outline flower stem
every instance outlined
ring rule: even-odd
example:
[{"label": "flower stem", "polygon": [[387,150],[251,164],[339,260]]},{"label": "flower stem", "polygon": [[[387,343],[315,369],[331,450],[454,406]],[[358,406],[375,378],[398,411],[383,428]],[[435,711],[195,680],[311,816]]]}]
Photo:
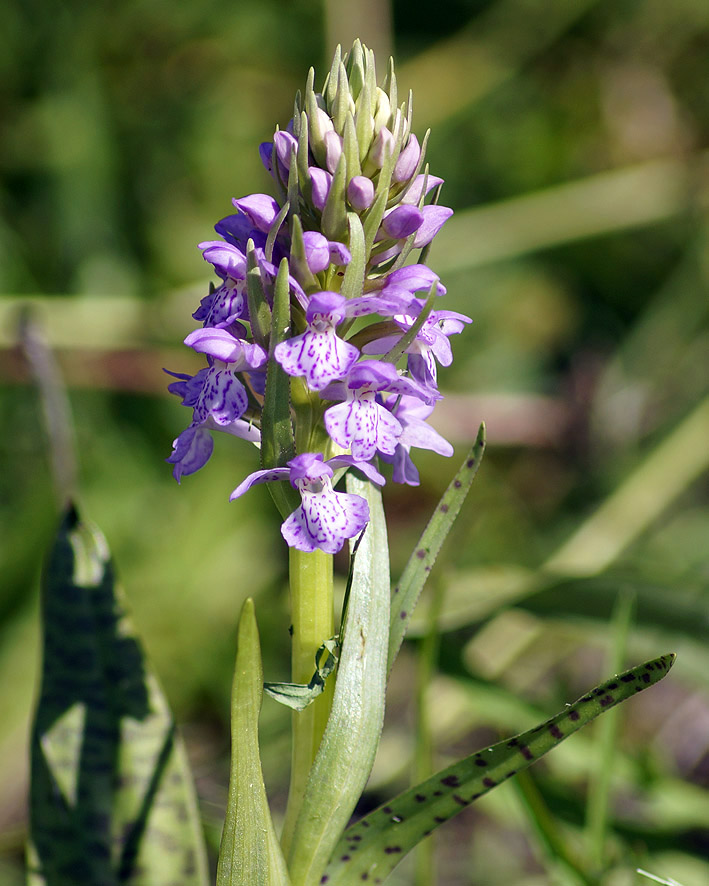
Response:
[{"label": "flower stem", "polygon": [[[333,593],[333,557],[319,550],[307,554],[290,547],[290,582],[292,621],[292,682],[309,683],[315,669],[315,655],[323,642],[334,636]],[[293,713],[291,774],[288,801],[282,838],[283,849],[287,855],[292,834],[301,806],[310,769],[318,750],[331,708],[334,681],[333,677],[327,682],[324,692],[311,704],[302,711]]]}]

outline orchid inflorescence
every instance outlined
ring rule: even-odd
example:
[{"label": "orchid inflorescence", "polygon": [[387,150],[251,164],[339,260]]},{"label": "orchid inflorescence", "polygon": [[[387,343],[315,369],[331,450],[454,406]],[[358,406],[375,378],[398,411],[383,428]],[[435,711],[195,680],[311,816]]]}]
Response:
[{"label": "orchid inflorescence", "polygon": [[[170,458],[176,480],[201,469],[213,453],[212,431],[223,431],[261,446],[263,468],[249,475],[230,495],[234,500],[256,483],[287,480],[300,495],[300,503],[285,520],[281,531],[288,544],[300,551],[338,552],[345,540],[358,534],[369,520],[368,504],[361,496],[333,491],[334,473],[354,467],[379,486],[386,481],[372,461],[377,456],[393,465],[393,481],[416,486],[420,480],[409,450],[422,447],[450,457],[454,448],[426,422],[438,400],[437,363],[447,367],[453,360],[448,336],[460,332],[471,319],[457,312],[431,308],[446,291],[438,276],[422,262],[406,264],[413,252],[427,248],[453,210],[425,200],[443,184],[424,164],[425,149],[411,130],[412,98],[398,107],[396,79],[391,64],[384,87],[377,86],[373,53],[357,41],[344,58],[337,52],[321,93],[314,92],[312,70],[289,125],[260,146],[260,158],[276,184],[277,198],[257,193],[233,201],[237,211],[214,226],[221,239],[199,244],[220,280],[192,315],[204,325],[187,336],[184,343],[206,356],[208,365],[192,376],[170,372],[177,380],[168,386],[194,412],[190,426],[177,437]],[[269,364],[274,362],[290,378],[289,435],[293,445],[265,446],[264,403],[268,400]],[[274,328],[278,282],[286,289],[290,320],[287,328]],[[405,355],[405,369],[396,367]]]}]

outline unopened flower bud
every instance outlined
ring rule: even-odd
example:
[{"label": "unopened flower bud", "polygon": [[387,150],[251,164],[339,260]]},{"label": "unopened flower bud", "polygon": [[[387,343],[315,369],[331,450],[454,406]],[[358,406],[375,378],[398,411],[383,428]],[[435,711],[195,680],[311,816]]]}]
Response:
[{"label": "unopened flower bud", "polygon": [[392,177],[393,181],[398,182],[408,181],[415,173],[421,155],[420,146],[417,137],[412,133],[405,148],[401,151],[395,165]]},{"label": "unopened flower bud", "polygon": [[400,205],[394,209],[385,216],[382,222],[382,227],[385,233],[392,239],[402,239],[407,237],[419,230],[424,220],[424,216],[421,210],[414,206],[408,205]]},{"label": "unopened flower bud", "polygon": [[369,208],[373,204],[375,190],[372,181],[365,176],[354,176],[350,181],[347,190],[347,195],[350,205],[357,211],[362,211]]},{"label": "unopened flower bud", "polygon": [[343,142],[342,137],[337,134],[333,129],[325,133],[324,139],[325,151],[325,163],[327,168],[330,173],[334,174],[336,170],[343,148]]},{"label": "unopened flower bud", "polygon": [[312,190],[312,204],[319,210],[323,209],[328,197],[332,180],[332,175],[326,171],[318,167],[309,167],[308,171],[310,175]]},{"label": "unopened flower bud", "polygon": [[376,110],[374,116],[374,132],[378,133],[381,128],[388,126],[391,116],[391,107],[388,95],[378,86],[376,91],[377,99]]},{"label": "unopened flower bud", "polygon": [[368,162],[372,164],[376,169],[381,169],[384,164],[393,151],[394,147],[394,137],[391,131],[385,125],[378,132],[373,142],[367,158]]}]

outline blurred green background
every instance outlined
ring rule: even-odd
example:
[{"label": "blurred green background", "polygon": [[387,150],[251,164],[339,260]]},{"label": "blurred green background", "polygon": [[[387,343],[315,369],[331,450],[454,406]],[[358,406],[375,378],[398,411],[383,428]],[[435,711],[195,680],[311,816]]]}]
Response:
[{"label": "blurred green background", "polygon": [[[618,599],[634,610],[624,664],[673,650],[680,654],[670,678],[621,710],[615,760],[600,759],[598,733],[589,728],[532,770],[538,797],[568,850],[593,859],[594,827],[587,824],[589,794],[610,799],[598,882],[610,886],[640,883],[635,866],[691,886],[709,883],[709,445],[709,228],[709,4],[702,0],[465,0],[326,3],[292,0],[234,3],[125,0],[111,6],[68,0],[8,0],[0,8],[0,386],[2,417],[0,492],[0,883],[22,883],[28,726],[38,666],[38,587],[42,560],[57,521],[46,424],[36,383],[36,338],[49,343],[56,364],[48,373],[67,385],[80,470],[80,505],[108,536],[137,624],[187,740],[210,844],[218,845],[228,774],[228,707],[236,618],[245,595],[255,596],[268,679],[285,679],[288,666],[287,560],[274,509],[263,486],[231,505],[227,494],[255,464],[253,453],[237,440],[218,440],[209,466],[177,487],[164,460],[188,415],[166,391],[161,367],[191,372],[201,364],[181,344],[210,276],[197,247],[238,196],[270,188],[256,148],[287,120],[310,64],[321,82],[334,45],[360,36],[384,58],[394,52],[401,90],[413,89],[416,132],[432,128],[428,154],[432,172],[445,178],[442,202],[456,209],[429,256],[449,290],[446,306],[472,315],[475,324],[454,341],[456,363],[442,375],[436,426],[457,446],[451,463],[422,453],[420,488],[385,488],[395,576],[483,418],[491,447],[434,581],[443,589],[437,665],[426,704],[436,766],[536,722],[608,675]],[[435,836],[435,879],[426,874],[426,859],[403,864],[392,883],[500,886],[577,882],[538,833],[542,813],[529,814],[530,795],[510,783],[478,802]],[[409,783],[416,721],[412,695],[419,644],[412,641],[394,671],[387,728],[366,803],[376,803]],[[288,714],[266,701],[261,727],[268,785],[278,815],[282,812],[287,774]],[[417,632],[429,631],[425,597]]]}]

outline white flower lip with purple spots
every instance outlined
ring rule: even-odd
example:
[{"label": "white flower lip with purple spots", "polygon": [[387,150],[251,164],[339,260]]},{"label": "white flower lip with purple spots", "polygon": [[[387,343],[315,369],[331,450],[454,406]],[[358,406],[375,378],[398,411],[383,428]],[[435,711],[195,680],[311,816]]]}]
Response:
[{"label": "white flower lip with purple spots", "polygon": [[288,375],[305,377],[310,390],[320,391],[331,382],[344,376],[359,356],[358,348],[337,337],[336,327],[345,317],[346,298],[335,292],[319,292],[310,297],[306,314],[307,328],[305,332],[278,344],[273,355]]},{"label": "white flower lip with purple spots", "polygon": [[384,480],[371,465],[364,466],[341,457],[325,462],[321,453],[304,453],[289,461],[287,467],[256,471],[247,477],[231,494],[230,501],[238,498],[252,486],[259,483],[287,480],[301,494],[301,505],[282,523],[281,532],[288,545],[304,552],[311,552],[319,549],[332,554],[340,550],[346,539],[354,537],[363,529],[369,520],[369,508],[367,502],[358,495],[337,492],[332,488],[333,468],[349,464],[364,470],[371,479]]},{"label": "white flower lip with purple spots", "polygon": [[368,361],[355,364],[344,381],[329,386],[322,394],[329,399],[340,399],[345,401],[327,409],[324,415],[324,423],[330,437],[344,449],[350,449],[352,457],[360,461],[370,461],[378,452],[393,455],[403,429],[396,417],[377,399],[377,394],[385,391],[403,396],[419,397],[426,401],[433,399],[431,393],[414,382],[400,376],[393,364],[377,361]]}]

